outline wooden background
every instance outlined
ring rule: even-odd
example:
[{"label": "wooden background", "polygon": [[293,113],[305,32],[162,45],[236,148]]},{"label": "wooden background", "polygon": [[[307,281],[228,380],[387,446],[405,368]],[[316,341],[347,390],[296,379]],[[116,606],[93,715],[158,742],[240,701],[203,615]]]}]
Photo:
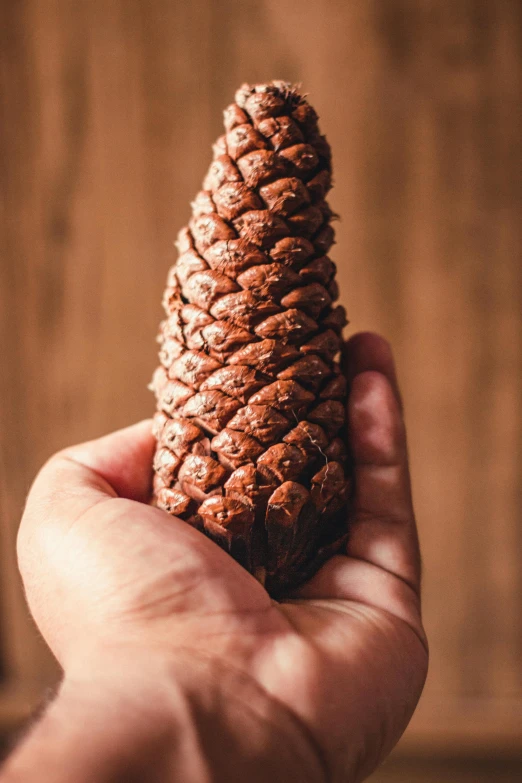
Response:
[{"label": "wooden background", "polygon": [[375,781],[519,781],[522,753],[522,483],[522,233],[522,4],[517,0],[214,0],[3,0],[0,6],[0,218],[2,250],[0,280],[0,498],[2,690],[0,694],[0,725],[16,725],[56,672],[26,614],[14,562],[14,537],[25,494],[36,469],[54,450],[150,415],[154,402],[146,387],[155,363],[155,336],[165,275],[173,258],[172,243],[209,161],[209,145],[220,130],[221,112],[241,82],[279,78],[303,82],[333,146],[336,180],[331,206],[342,215],[334,256],[353,330],[380,329],[396,348],[407,408],[415,494],[425,561],[425,615],[432,648],[431,672],[421,706],[397,752]]}]

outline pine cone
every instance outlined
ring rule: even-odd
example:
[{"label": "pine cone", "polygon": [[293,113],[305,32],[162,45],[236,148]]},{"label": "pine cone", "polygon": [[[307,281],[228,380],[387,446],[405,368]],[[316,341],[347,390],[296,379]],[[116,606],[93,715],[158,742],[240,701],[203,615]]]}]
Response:
[{"label": "pine cone", "polygon": [[281,81],[263,85],[243,86],[224,113],[225,134],[214,144],[214,160],[193,205],[193,216],[178,238],[179,258],[170,271],[164,301],[167,318],[160,326],[160,365],[152,383],[159,405],[154,424],[158,445],[154,461],[154,500],[156,505],[203,531],[261,580],[272,595],[279,595],[310,577],[346,540],[350,480],[344,434],[347,387],[338,362],[342,329],[346,322],[344,307],[334,304],[338,294],[334,264],[327,255],[334,240],[332,213],[324,197],[332,185],[330,146],[318,130],[316,113],[296,89]]}]

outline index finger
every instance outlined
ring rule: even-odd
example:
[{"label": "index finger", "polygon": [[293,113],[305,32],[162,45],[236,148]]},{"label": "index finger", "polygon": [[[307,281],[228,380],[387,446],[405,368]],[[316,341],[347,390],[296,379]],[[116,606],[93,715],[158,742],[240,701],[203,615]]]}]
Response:
[{"label": "index finger", "polygon": [[71,524],[90,508],[101,501],[118,497],[147,502],[150,496],[153,451],[155,444],[151,431],[151,420],[146,420],[98,439],[65,449],[52,457],[42,468],[35,479],[29,493],[20,528],[21,537],[29,536],[33,529],[41,526],[51,519],[61,524]]}]

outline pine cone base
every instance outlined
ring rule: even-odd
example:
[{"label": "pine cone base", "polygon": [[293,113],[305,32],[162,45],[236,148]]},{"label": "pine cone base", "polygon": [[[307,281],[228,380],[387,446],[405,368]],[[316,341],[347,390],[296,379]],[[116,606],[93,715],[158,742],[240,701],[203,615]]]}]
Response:
[{"label": "pine cone base", "polygon": [[343,307],[335,304],[338,294],[334,264],[327,254],[334,240],[331,211],[324,197],[332,185],[330,146],[319,132],[316,113],[299,92],[284,82],[242,87],[224,114],[225,134],[214,144],[214,159],[193,205],[192,219],[178,237],[179,258],[169,273],[164,299],[166,318],[160,326],[160,364],[151,383],[158,402],[153,427],[158,444],[154,460],[154,503],[205,533],[264,583],[270,594],[277,597],[301,584],[346,543],[351,474],[345,432],[347,389],[338,359],[346,317]]}]

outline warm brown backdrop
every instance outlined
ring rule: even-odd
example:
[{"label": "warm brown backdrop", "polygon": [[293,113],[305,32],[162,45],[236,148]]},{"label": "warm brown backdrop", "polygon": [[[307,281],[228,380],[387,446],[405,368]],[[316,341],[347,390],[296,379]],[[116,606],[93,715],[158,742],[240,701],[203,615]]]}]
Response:
[{"label": "warm brown backdrop", "polygon": [[[220,131],[221,111],[240,82],[281,78],[302,82],[319,112],[334,150],[336,184],[331,204],[342,216],[334,255],[353,329],[381,329],[396,347],[407,409],[415,491],[425,563],[425,614],[432,647],[431,669],[422,705],[397,754],[375,781],[514,781],[520,779],[522,750],[522,484],[522,226],[522,4],[517,0],[203,0],[2,0],[0,7],[0,178],[1,182],[0,381],[1,642],[5,685],[0,698],[0,724],[13,725],[55,671],[25,613],[12,550],[24,494],[38,466],[56,449],[149,415],[154,403],[146,385],[153,370],[162,285],[172,257],[172,242],[208,164],[210,143]],[[433,757],[461,756],[452,768]],[[489,767],[474,760],[491,756]]]}]

